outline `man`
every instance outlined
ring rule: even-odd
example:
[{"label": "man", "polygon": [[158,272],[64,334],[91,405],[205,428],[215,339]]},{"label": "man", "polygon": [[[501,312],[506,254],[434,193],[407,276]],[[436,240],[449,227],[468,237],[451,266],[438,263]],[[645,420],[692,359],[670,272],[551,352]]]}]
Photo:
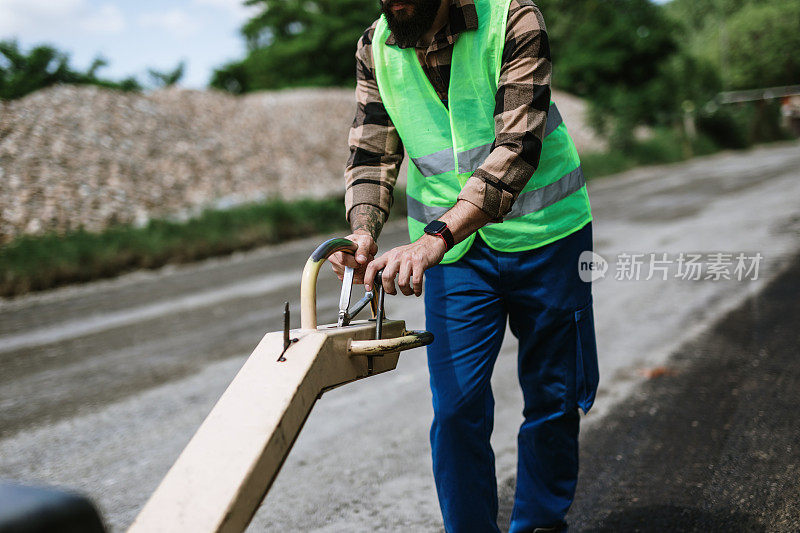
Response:
[{"label": "man", "polygon": [[[346,210],[358,248],[355,257],[339,254],[330,259],[340,278],[345,265],[358,269],[356,279],[369,286],[380,268],[385,291],[396,295],[395,278],[402,294],[420,296],[425,285],[426,326],[436,337],[427,352],[434,411],[431,437],[434,477],[447,532],[497,532],[497,489],[491,439],[494,406],[490,378],[508,320],[513,334],[519,339],[518,372],[524,400],[524,420],[519,432],[517,483],[510,531],[561,531],[574,494],[578,465],[578,406],[587,411],[595,398],[597,367],[590,285],[579,280],[578,255],[591,247],[591,215],[579,159],[557,109],[550,102],[551,64],[546,30],[539,10],[530,0],[381,0],[382,16],[360,38],[357,54],[357,113],[350,132],[351,155],[346,170]],[[411,244],[391,249],[376,259],[376,241],[389,212],[404,146],[410,155],[407,191]]]}]

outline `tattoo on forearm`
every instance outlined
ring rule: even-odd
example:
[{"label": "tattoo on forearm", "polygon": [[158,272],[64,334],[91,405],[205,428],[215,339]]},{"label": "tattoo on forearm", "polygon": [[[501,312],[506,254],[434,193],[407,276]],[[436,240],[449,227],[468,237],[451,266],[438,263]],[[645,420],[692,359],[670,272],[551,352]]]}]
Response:
[{"label": "tattoo on forearm", "polygon": [[385,215],[382,210],[374,206],[366,204],[361,204],[354,207],[351,212],[350,217],[352,231],[361,230],[369,232],[372,236],[374,240],[377,240],[385,221]]}]

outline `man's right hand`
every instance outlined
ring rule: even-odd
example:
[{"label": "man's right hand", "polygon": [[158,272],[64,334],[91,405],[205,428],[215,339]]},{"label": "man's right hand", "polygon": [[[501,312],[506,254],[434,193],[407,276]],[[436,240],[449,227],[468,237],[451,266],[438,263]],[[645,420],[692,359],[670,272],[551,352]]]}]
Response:
[{"label": "man's right hand", "polygon": [[345,266],[354,268],[354,283],[360,284],[364,284],[364,276],[367,265],[373,260],[378,250],[378,246],[370,233],[359,230],[345,237],[359,245],[355,255],[342,252],[337,252],[329,257],[333,270],[341,281],[343,278]]}]

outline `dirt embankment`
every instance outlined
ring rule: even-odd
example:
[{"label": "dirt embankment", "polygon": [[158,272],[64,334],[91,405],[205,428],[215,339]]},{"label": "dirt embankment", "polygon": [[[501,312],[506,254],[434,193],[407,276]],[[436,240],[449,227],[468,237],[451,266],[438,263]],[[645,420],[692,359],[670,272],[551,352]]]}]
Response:
[{"label": "dirt embankment", "polygon": [[[239,97],[211,91],[164,90],[142,95],[112,91],[93,87],[60,86],[43,90],[16,101],[0,103],[0,244],[20,235],[85,228],[95,232],[115,223],[143,223],[152,217],[182,216],[210,206],[224,206],[271,197],[325,196],[343,193],[342,173],[348,155],[347,134],[356,107],[352,89],[310,89],[257,93]],[[580,149],[591,150],[602,146],[585,125],[583,102],[573,97],[558,93],[554,96]]]}]

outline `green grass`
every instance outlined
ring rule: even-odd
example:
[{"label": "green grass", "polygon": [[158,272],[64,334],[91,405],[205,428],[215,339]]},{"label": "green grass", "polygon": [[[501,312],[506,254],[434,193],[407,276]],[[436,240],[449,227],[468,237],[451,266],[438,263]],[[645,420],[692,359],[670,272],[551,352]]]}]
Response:
[{"label": "green grass", "polygon": [[192,219],[182,222],[155,219],[144,227],[120,226],[112,227],[98,234],[80,230],[61,235],[25,236],[0,248],[0,295],[12,296],[31,291],[47,289],[65,284],[113,276],[135,269],[160,267],[168,263],[183,263],[310,235],[347,229],[342,198],[286,202],[279,200],[237,207],[227,210],[209,210]]},{"label": "green grass", "polygon": [[[136,269],[152,269],[171,263],[185,263],[298,238],[339,231],[343,234],[349,233],[349,227],[345,220],[343,198],[287,201],[278,199],[256,204],[244,205],[225,210],[208,210],[196,217],[185,221],[154,220],[139,228],[128,225],[114,226],[100,233],[92,233],[81,230],[60,235],[54,234],[21,237],[0,248],[0,296],[13,296],[68,284],[115,276]],[[405,215],[405,196],[403,191],[396,191],[393,216]]]}]

